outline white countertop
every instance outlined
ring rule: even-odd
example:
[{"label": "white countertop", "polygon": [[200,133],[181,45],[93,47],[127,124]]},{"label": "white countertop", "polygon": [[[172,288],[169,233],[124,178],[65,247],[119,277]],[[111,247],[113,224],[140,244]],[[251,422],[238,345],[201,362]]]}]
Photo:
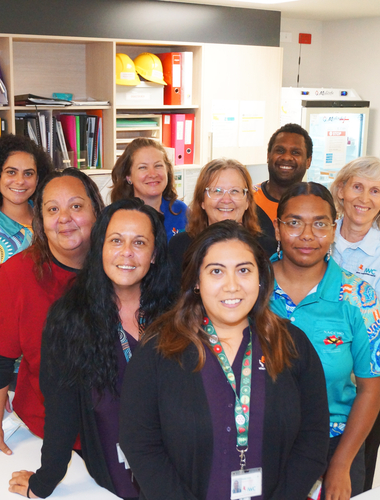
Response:
[{"label": "white countertop", "polygon": [[[9,482],[12,472],[22,470],[36,471],[40,466],[40,461],[42,440],[34,435],[27,429],[20,427],[9,439],[7,443],[13,452],[12,456],[7,456],[0,452],[0,496],[1,500],[17,500],[22,497],[8,491]],[[116,500],[119,498],[105,489],[97,485],[95,481],[89,475],[84,462],[77,453],[73,452],[72,458],[66,476],[49,498],[63,498],[71,500]]]}]

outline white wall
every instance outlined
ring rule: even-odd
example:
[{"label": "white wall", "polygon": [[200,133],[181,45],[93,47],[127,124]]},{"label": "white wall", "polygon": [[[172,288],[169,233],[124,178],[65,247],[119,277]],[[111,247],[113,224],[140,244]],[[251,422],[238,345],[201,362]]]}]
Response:
[{"label": "white wall", "polygon": [[291,32],[293,39],[291,43],[284,42],[280,43],[284,50],[283,86],[296,86],[297,62],[299,48],[298,39],[298,33],[312,33],[312,45],[302,45],[301,62],[300,86],[342,87],[354,88],[364,100],[369,100],[371,104],[368,137],[367,154],[380,156],[380,66],[379,62],[380,48],[380,17],[326,22],[282,18],[280,31]]},{"label": "white wall", "polygon": [[281,18],[281,32],[291,33],[292,38],[292,42],[281,42],[280,45],[284,49],[283,68],[283,86],[297,87],[298,61],[300,48],[299,39],[299,33],[310,33],[312,36],[312,45],[302,44],[301,51],[301,61],[299,86],[309,86],[318,87],[322,86],[322,68],[321,64],[322,44],[322,22],[318,21],[295,19]]},{"label": "white wall", "polygon": [[380,67],[379,63],[380,49],[380,17],[336,22],[328,22],[323,24],[322,63],[324,85],[334,87],[343,85],[355,89],[363,99],[370,101],[370,115],[367,153],[380,157]]}]

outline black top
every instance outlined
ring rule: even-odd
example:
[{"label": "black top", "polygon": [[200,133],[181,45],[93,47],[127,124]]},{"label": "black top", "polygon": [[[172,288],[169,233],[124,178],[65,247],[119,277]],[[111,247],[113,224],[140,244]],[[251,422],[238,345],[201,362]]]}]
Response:
[{"label": "black top", "polygon": [[[169,258],[171,262],[173,271],[173,285],[176,292],[180,291],[181,284],[183,259],[186,251],[189,247],[192,241],[192,239],[187,232],[183,232],[177,234],[172,237],[168,244]],[[275,239],[263,234],[257,237],[257,240],[269,257],[273,255],[276,251],[277,243]]]},{"label": "black top", "polygon": [[[121,396],[120,419],[120,445],[140,486],[140,500],[206,500],[213,454],[213,425],[201,373],[194,370],[198,359],[197,351],[191,343],[179,360],[165,358],[157,352],[155,340],[151,340],[147,344],[138,346],[127,368]],[[299,356],[292,361],[292,366],[278,375],[275,383],[265,371],[265,402],[262,453],[263,475],[263,500],[304,500],[315,481],[325,471],[329,439],[329,416],[324,375],[320,360],[309,340],[303,332],[289,323],[289,331],[294,339]]]}]

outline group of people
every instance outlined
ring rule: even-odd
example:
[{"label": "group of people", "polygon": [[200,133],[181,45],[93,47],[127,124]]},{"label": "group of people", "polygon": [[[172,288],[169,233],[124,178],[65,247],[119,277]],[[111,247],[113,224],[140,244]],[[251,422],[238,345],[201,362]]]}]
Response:
[{"label": "group of people", "polygon": [[[319,184],[301,182],[312,158],[312,141],[304,129],[291,123],[274,132],[268,146],[269,180],[254,187],[247,168],[235,160],[213,159],[201,170],[189,208],[177,198],[172,166],[162,145],[144,137],[131,142],[113,169],[112,204],[105,208],[97,187],[87,175],[74,168],[53,172],[48,157],[21,137],[9,135],[0,139],[0,236],[10,241],[0,271],[0,409],[12,408],[32,432],[43,439],[41,469],[15,472],[10,481],[10,490],[30,498],[47,498],[65,475],[73,449],[82,456],[92,477],[101,485],[125,500],[218,500],[254,498],[266,500],[303,500],[322,483],[321,500],[346,500],[371,487],[380,435],[380,306],[374,289],[379,290],[380,159],[363,157],[343,167],[330,190]],[[13,402],[7,400],[16,360],[22,356]],[[0,430],[0,448],[4,454],[12,454]]]}]

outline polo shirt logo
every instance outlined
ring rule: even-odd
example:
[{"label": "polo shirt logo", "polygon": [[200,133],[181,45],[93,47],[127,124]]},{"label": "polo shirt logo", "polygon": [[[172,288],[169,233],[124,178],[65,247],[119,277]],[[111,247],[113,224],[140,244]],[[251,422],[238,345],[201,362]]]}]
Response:
[{"label": "polo shirt logo", "polygon": [[334,335],[327,336],[324,340],[324,344],[327,345],[334,344],[336,347],[344,343],[343,342],[341,335],[337,337],[334,333]]},{"label": "polo shirt logo", "polygon": [[266,370],[265,365],[265,358],[263,355],[259,360],[259,368],[257,369],[262,370]]},{"label": "polo shirt logo", "polygon": [[376,277],[376,272],[377,270],[373,268],[364,268],[363,264],[359,265],[356,275],[357,274],[364,275],[374,277]]}]

